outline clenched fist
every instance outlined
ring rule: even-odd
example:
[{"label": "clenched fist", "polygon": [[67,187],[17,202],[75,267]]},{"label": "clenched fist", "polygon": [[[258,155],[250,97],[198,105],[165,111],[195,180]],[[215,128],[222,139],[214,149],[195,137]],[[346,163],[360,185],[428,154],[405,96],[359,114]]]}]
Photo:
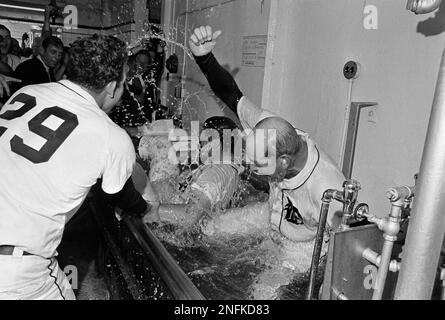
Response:
[{"label": "clenched fist", "polygon": [[222,31],[217,31],[213,33],[212,27],[208,26],[202,26],[195,29],[194,32],[190,38],[189,42],[190,48],[194,56],[198,56],[197,57],[206,55],[212,51],[216,44],[216,40],[222,33]]}]

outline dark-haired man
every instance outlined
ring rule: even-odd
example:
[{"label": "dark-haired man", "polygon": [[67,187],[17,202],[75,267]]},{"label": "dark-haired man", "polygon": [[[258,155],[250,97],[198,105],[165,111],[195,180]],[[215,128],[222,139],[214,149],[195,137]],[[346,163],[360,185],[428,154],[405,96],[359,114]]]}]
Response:
[{"label": "dark-haired man", "polygon": [[64,49],[63,42],[58,38],[54,36],[49,36],[43,40],[42,44],[39,50],[39,55],[33,58],[23,62],[17,67],[14,73],[14,77],[22,80],[21,86],[54,82],[58,80],[54,74],[54,68],[58,65],[62,58]]},{"label": "dark-haired man", "polygon": [[61,240],[65,225],[81,206],[92,186],[100,179],[102,189],[112,203],[125,211],[137,214],[145,214],[149,207],[134,187],[131,176],[135,162],[135,151],[129,136],[109,119],[107,114],[121,97],[126,74],[126,44],[116,38],[97,35],[74,42],[70,51],[71,62],[67,72],[67,79],[59,82],[28,86],[15,93],[2,109],[0,116],[0,250],[0,299],[75,299],[72,289],[56,260],[56,250]]}]

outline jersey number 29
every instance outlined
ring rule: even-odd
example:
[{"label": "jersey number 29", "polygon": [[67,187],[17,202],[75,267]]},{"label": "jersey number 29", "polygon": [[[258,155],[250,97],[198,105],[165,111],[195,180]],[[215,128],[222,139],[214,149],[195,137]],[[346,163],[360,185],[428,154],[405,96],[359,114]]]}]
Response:
[{"label": "jersey number 29", "polygon": [[[28,122],[29,131],[47,140],[40,150],[36,150],[24,143],[23,138],[16,135],[10,140],[11,151],[17,154],[36,164],[48,162],[52,156],[79,124],[77,116],[70,112],[59,107],[55,106],[43,110]],[[9,120],[20,118],[36,106],[36,98],[24,93],[19,93],[9,104],[19,103],[23,103],[22,107],[16,110],[7,111],[0,116],[0,119]],[[64,121],[55,131],[43,125],[43,122],[51,116],[55,116]],[[0,126],[0,138],[7,130],[7,128]]]}]

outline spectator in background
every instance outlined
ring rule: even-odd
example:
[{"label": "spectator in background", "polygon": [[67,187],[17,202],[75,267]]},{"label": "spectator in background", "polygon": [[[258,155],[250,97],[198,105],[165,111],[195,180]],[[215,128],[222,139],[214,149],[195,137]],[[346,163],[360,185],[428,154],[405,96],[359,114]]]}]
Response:
[{"label": "spectator in background", "polygon": [[44,39],[50,36],[52,36],[52,30],[50,24],[51,12],[52,14],[53,10],[57,10],[57,7],[55,7],[51,4],[50,4],[46,6],[44,14],[44,23],[42,29],[41,39],[45,40]]},{"label": "spectator in background", "polygon": [[165,66],[165,49],[166,43],[159,39],[155,38],[150,41],[148,48],[151,57],[152,63],[150,68],[157,87],[161,86],[160,85],[161,79],[164,72]]},{"label": "spectator in background", "polygon": [[7,101],[10,95],[10,84],[13,83],[18,82],[18,80],[13,78],[8,77],[8,76],[3,73],[5,70],[8,71],[9,66],[1,62],[0,63],[0,110],[5,102]]},{"label": "spectator in background", "polygon": [[129,56],[128,63],[129,70],[122,98],[118,105],[112,111],[110,118],[117,124],[126,130],[136,143],[140,136],[143,126],[153,121],[166,118],[166,111],[160,106],[160,91],[159,87],[165,64],[165,53],[164,55],[165,42],[158,39],[152,39],[147,43],[141,43],[139,46],[132,49],[133,55]]},{"label": "spectator in background", "polygon": [[30,46],[30,40],[29,35],[25,32],[22,36],[22,40],[21,47],[23,51],[25,48],[29,48]]},{"label": "spectator in background", "polygon": [[61,61],[63,54],[64,47],[62,41],[58,38],[54,36],[49,36],[43,40],[42,45],[39,50],[39,55],[20,64],[14,72],[14,77],[22,80],[21,86],[25,86],[35,84],[39,84],[58,81],[54,72],[54,69]]},{"label": "spectator in background", "polygon": [[[37,103],[29,105],[33,112],[17,114],[15,105],[9,104],[3,108],[13,113],[17,121],[9,121],[7,130],[0,143],[0,299],[25,300],[67,300],[75,298],[69,282],[57,262],[57,249],[61,241],[66,224],[81,206],[93,185],[101,178],[98,188],[102,190],[106,199],[112,204],[127,212],[144,214],[151,208],[135,189],[131,177],[136,156],[130,140],[125,132],[110,121],[107,114],[120,98],[126,74],[125,63],[127,55],[125,43],[113,37],[96,35],[74,43],[70,52],[71,62],[68,71],[68,79],[58,84],[45,84],[26,87],[17,94],[16,99],[25,103],[31,100]],[[16,134],[24,138],[24,142],[19,143],[22,149],[29,150],[29,138],[41,131],[47,141],[46,146],[32,152],[14,152],[10,141]],[[53,114],[63,122],[58,129],[46,127],[42,120]],[[37,127],[24,128],[29,121]],[[21,190],[15,192],[16,187]]]},{"label": "spectator in background", "polygon": [[146,45],[147,49],[141,50],[136,53],[136,65],[142,74],[146,89],[145,92],[145,97],[144,110],[146,115],[150,118],[161,119],[160,115],[162,112],[162,108],[160,108],[160,102],[161,98],[160,91],[160,84],[165,64],[165,42],[158,39],[151,39]]},{"label": "spectator in background", "polygon": [[7,100],[10,95],[10,92],[9,85],[7,82],[6,75],[12,74],[12,69],[6,64],[2,62],[0,62],[0,110],[3,105]]},{"label": "spectator in background", "polygon": [[141,73],[137,71],[136,56],[134,55],[129,57],[128,62],[127,61],[129,70],[127,76],[127,80],[124,86],[124,92],[121,100],[115,107],[109,117],[118,125],[126,130],[133,139],[139,135],[138,129],[152,120],[145,114],[144,107],[146,87]]},{"label": "spectator in background", "polygon": [[19,43],[17,39],[13,38],[11,38],[11,43],[10,48],[8,53],[11,54],[12,54],[20,58],[22,55],[22,50]]},{"label": "spectator in background", "polygon": [[7,63],[5,64],[9,65],[14,71],[20,63],[21,62],[20,57],[14,55],[10,53],[11,45],[12,43],[10,30],[5,26],[0,24],[0,62]]}]

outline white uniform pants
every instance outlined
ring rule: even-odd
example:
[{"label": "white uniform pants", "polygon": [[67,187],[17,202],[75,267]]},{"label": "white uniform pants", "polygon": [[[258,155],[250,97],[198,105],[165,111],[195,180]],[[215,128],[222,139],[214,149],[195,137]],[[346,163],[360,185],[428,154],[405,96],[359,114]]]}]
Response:
[{"label": "white uniform pants", "polygon": [[18,255],[15,251],[14,255],[0,255],[0,300],[76,300],[75,296],[70,284],[55,258],[47,259],[37,256],[32,255],[28,256],[23,256],[19,251]]}]

